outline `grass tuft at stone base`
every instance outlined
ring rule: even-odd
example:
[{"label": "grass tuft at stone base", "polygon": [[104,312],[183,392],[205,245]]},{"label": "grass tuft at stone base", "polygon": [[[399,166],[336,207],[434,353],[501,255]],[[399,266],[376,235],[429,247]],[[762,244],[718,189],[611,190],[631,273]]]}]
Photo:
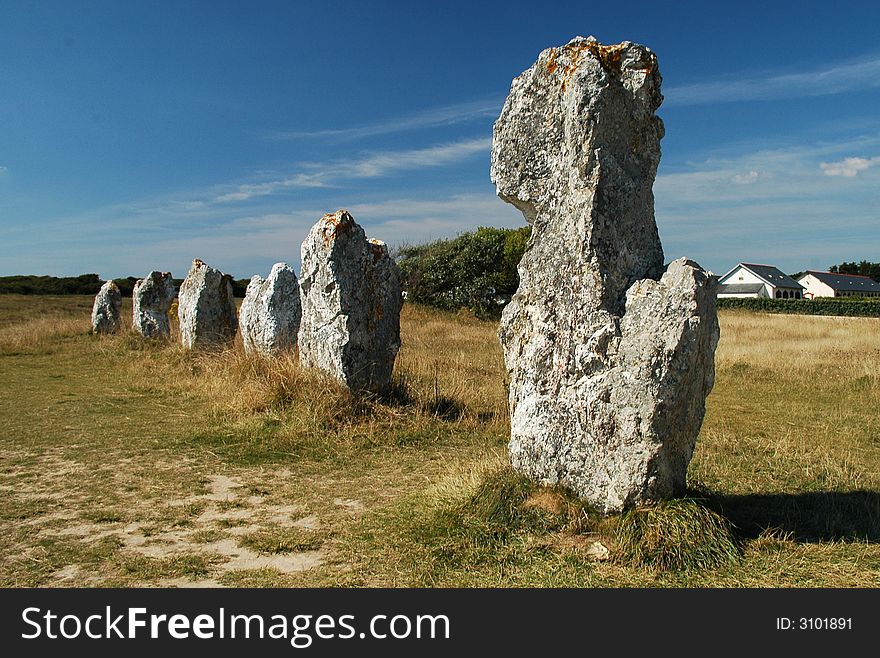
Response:
[{"label": "grass tuft at stone base", "polygon": [[707,507],[702,501],[694,499],[673,499],[626,512],[615,519],[612,525],[613,554],[618,561],[633,566],[646,566],[662,571],[672,571],[698,569],[711,569],[734,564],[740,560],[740,552],[730,524],[727,519]]},{"label": "grass tuft at stone base", "polygon": [[617,515],[603,517],[567,491],[538,485],[506,466],[483,473],[470,493],[457,500],[444,499],[429,517],[413,522],[407,537],[420,543],[429,550],[435,569],[475,566],[523,546],[548,547],[559,545],[589,549],[596,541],[609,548],[615,562],[623,566],[663,571],[709,570],[735,564],[740,560],[741,554],[730,522],[698,499],[679,499],[664,501]]}]

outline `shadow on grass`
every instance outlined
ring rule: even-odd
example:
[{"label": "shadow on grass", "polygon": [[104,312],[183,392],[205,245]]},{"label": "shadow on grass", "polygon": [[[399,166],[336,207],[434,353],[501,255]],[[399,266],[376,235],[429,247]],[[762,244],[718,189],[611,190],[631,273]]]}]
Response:
[{"label": "shadow on grass", "polygon": [[790,535],[793,540],[803,542],[842,540],[880,542],[880,492],[860,490],[847,492],[821,492],[732,495],[713,494],[708,497],[710,504],[736,527],[738,534],[747,539],[757,538],[767,528],[776,528]]},{"label": "shadow on grass", "polygon": [[378,403],[397,408],[417,408],[423,413],[444,421],[457,421],[464,416],[466,409],[465,404],[454,398],[435,393],[430,399],[426,400],[421,399],[412,392],[410,382],[404,378],[396,377],[392,380],[389,390],[380,395],[368,394],[355,395],[355,402],[363,407],[365,413],[371,409],[371,403]]},{"label": "shadow on grass", "polygon": [[423,408],[428,413],[436,418],[446,421],[455,421],[460,419],[465,413],[465,405],[453,398],[442,396],[425,404]]}]

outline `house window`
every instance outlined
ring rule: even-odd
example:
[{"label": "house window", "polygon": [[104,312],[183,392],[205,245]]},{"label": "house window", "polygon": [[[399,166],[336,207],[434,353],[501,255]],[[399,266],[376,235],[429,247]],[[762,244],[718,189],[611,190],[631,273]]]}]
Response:
[{"label": "house window", "polygon": [[782,298],[782,293],[780,290],[776,290],[775,297],[778,298]]}]

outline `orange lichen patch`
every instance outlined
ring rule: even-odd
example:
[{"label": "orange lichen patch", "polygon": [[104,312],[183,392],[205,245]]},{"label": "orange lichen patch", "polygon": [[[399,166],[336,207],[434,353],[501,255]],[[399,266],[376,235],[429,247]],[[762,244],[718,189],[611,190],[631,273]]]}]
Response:
[{"label": "orange lichen patch", "polygon": [[[603,45],[596,41],[588,40],[572,44],[568,44],[559,49],[568,61],[563,71],[562,91],[565,91],[569,80],[582,61],[584,54],[588,52],[596,57],[604,69],[614,73],[619,73],[621,69],[622,54],[626,46],[622,43],[613,45]],[[558,51],[554,51],[551,57],[553,64],[552,71],[548,60],[548,71],[552,73],[557,68],[556,55]]]},{"label": "orange lichen patch", "polygon": [[375,262],[387,256],[387,248],[384,242],[374,239],[369,239],[368,241],[370,246],[374,261]]},{"label": "orange lichen patch", "polygon": [[197,268],[201,267],[206,264],[200,259],[197,258],[193,260],[192,266]]},{"label": "orange lichen patch", "polygon": [[568,60],[568,64],[565,67],[562,74],[563,79],[562,86],[562,91],[564,92],[570,79],[574,72],[580,64],[583,54],[588,51],[588,46],[583,43],[575,45],[568,44],[561,49]]},{"label": "orange lichen patch", "polygon": [[347,210],[339,210],[338,212],[325,214],[320,220],[323,239],[326,245],[333,240],[339,235],[350,233],[355,223],[353,218]]},{"label": "orange lichen patch", "polygon": [[591,51],[599,60],[603,67],[608,70],[619,72],[622,58],[622,53],[625,47],[623,43],[605,46],[595,41],[587,41],[585,47]]},{"label": "orange lichen patch", "polygon": [[550,54],[546,65],[547,71],[551,74],[555,72],[558,66],[557,62],[558,52],[556,49],[552,49]]}]

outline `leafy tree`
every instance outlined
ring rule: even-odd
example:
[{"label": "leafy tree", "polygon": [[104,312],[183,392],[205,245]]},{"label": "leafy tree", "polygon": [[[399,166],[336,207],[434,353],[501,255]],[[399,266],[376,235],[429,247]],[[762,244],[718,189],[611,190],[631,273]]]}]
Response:
[{"label": "leafy tree", "polygon": [[519,281],[517,266],[524,252],[531,231],[530,227],[507,229],[480,227],[475,231],[462,234],[455,238],[438,240],[428,244],[401,248],[396,257],[401,271],[403,287],[411,301],[445,309],[469,308],[480,318],[497,318],[517,288]]},{"label": "leafy tree", "polygon": [[830,272],[853,275],[858,275],[870,277],[876,281],[880,282],[880,263],[863,260],[859,262],[844,262],[838,265],[832,265],[829,269]]},{"label": "leafy tree", "polygon": [[247,288],[250,282],[250,279],[232,279],[233,295],[234,297],[243,298],[245,297]]},{"label": "leafy tree", "polygon": [[[95,295],[104,283],[96,273],[79,275],[75,277],[62,277],[27,275],[0,277],[0,294],[7,293],[42,295],[64,295],[68,294],[87,295]],[[130,276],[113,280],[124,297],[131,297],[133,293],[133,287],[139,278]],[[244,297],[250,279],[232,279],[234,297]],[[174,279],[175,286],[179,289],[184,279]]]},{"label": "leafy tree", "polygon": [[133,294],[133,288],[138,279],[132,276],[128,276],[130,277],[114,279],[114,281],[119,289],[123,297],[131,297]]},{"label": "leafy tree", "polygon": [[62,277],[27,275],[0,277],[0,293],[35,294],[56,295],[75,294],[92,295],[97,294],[103,282],[97,274],[92,273],[71,277]]}]

